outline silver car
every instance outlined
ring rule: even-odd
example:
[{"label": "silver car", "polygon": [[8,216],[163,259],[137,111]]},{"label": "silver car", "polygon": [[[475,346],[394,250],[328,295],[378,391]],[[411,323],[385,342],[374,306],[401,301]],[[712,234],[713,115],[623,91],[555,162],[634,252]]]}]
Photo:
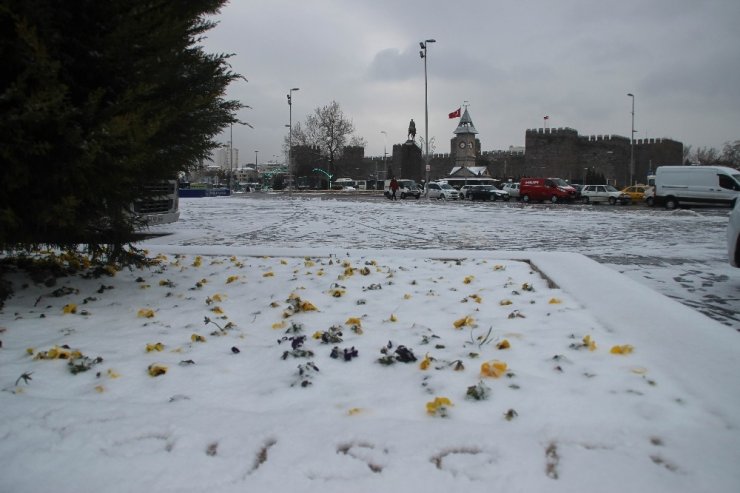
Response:
[{"label": "silver car", "polygon": [[432,182],[427,185],[427,194],[428,198],[432,199],[433,198],[445,200],[457,200],[459,197],[459,192],[447,183],[442,183]]},{"label": "silver car", "polygon": [[520,194],[519,193],[519,182],[515,182],[511,183],[507,183],[503,184],[502,189],[503,190],[507,192],[511,198],[515,198],[518,199]]},{"label": "silver car", "polygon": [[581,191],[582,200],[584,204],[602,202],[608,202],[611,206],[617,203],[624,204],[631,204],[631,199],[629,195],[618,190],[614,187],[610,185],[585,185]]}]

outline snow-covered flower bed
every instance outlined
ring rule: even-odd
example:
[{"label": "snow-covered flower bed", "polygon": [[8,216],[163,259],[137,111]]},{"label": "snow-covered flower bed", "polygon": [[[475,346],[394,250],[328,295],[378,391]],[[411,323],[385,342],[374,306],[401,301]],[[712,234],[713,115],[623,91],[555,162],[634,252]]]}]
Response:
[{"label": "snow-covered flower bed", "polygon": [[49,289],[16,275],[16,295],[8,301],[0,319],[0,409],[0,491],[36,491],[41,481],[54,480],[54,491],[266,491],[451,491],[734,491],[737,484],[738,419],[726,411],[739,401],[737,384],[722,397],[709,379],[703,389],[684,385],[684,375],[699,373],[708,354],[696,354],[691,346],[679,353],[640,335],[652,327],[621,327],[618,320],[608,320],[524,258],[401,257],[380,253],[323,256],[159,255],[159,265],[149,270],[125,270],[96,277],[68,277]]}]

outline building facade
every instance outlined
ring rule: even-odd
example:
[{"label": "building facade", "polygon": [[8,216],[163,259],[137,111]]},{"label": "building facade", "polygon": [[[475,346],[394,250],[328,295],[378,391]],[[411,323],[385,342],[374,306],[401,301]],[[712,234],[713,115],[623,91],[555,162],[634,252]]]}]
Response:
[{"label": "building facade", "polygon": [[239,163],[239,152],[238,148],[231,148],[232,152],[230,161],[229,156],[229,146],[224,146],[215,150],[213,155],[213,159],[215,164],[222,169],[237,168]]}]

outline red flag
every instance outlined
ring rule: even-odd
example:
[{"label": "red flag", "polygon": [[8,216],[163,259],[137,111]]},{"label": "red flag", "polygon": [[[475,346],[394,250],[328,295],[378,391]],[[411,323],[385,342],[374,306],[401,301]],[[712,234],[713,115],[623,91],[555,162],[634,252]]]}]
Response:
[{"label": "red flag", "polygon": [[449,119],[462,117],[461,116],[461,108],[458,108],[458,109],[449,114],[448,117]]},{"label": "red flag", "polygon": [[549,116],[544,116],[544,119],[547,120],[549,119]]}]

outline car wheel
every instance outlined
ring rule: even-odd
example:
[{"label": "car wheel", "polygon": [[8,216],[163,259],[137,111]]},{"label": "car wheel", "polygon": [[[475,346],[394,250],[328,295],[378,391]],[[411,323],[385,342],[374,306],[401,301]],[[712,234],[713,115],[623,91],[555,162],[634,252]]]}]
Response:
[{"label": "car wheel", "polygon": [[583,197],[582,200],[583,204],[589,204],[590,200],[589,197]]},{"label": "car wheel", "polygon": [[678,204],[678,201],[674,198],[669,196],[666,200],[665,205],[666,209],[672,210],[677,208]]},{"label": "car wheel", "polygon": [[416,198],[414,199],[419,200],[421,195],[419,194],[414,197]]},{"label": "car wheel", "polygon": [[647,206],[652,207],[654,206],[654,199],[653,197],[649,197],[645,200],[647,205]]},{"label": "car wheel", "polygon": [[528,195],[527,196],[526,194],[522,196],[521,199],[523,202],[528,203],[530,199]]},{"label": "car wheel", "polygon": [[608,201],[610,205],[615,205],[616,201],[617,200],[613,197],[609,197],[609,199]]},{"label": "car wheel", "polygon": [[511,198],[512,197],[508,196],[504,198],[504,201],[508,202],[508,200],[509,202]]},{"label": "car wheel", "polygon": [[558,197],[554,195],[553,195],[550,200],[553,204],[558,202]]},{"label": "car wheel", "polygon": [[439,199],[444,200],[448,199],[447,198],[445,194],[441,194],[439,197]]}]

